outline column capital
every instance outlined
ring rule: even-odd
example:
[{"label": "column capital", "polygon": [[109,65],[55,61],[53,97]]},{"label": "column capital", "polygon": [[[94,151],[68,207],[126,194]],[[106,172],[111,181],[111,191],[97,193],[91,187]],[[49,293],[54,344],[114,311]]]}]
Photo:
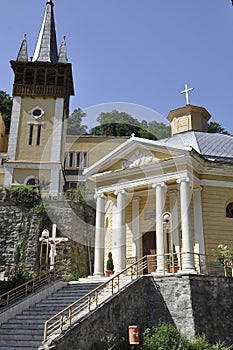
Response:
[{"label": "column capital", "polygon": [[161,183],[156,183],[152,184],[152,188],[160,187],[164,187],[166,190],[167,186],[165,182],[159,182]]},{"label": "column capital", "polygon": [[122,189],[114,191],[114,195],[118,195],[120,193],[121,194],[125,194],[128,192],[124,189]]},{"label": "column capital", "polygon": [[183,182],[189,183],[190,182],[190,178],[188,177],[184,177],[186,178],[181,178],[176,180],[176,181],[179,185],[182,181]]},{"label": "column capital", "polygon": [[105,194],[103,193],[99,193],[97,192],[94,196],[95,199],[99,198],[106,199],[107,198]]},{"label": "column capital", "polygon": [[201,187],[203,186],[197,186],[193,188],[193,191],[196,192],[201,192],[203,188]]}]

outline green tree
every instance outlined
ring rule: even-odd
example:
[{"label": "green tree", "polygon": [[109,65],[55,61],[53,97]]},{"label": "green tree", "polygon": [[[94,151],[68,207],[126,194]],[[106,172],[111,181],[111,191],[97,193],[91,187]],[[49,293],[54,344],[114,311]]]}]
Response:
[{"label": "green tree", "polygon": [[132,133],[139,137],[155,140],[162,138],[169,137],[170,135],[170,127],[161,122],[153,121],[149,122],[149,123],[145,120],[139,121],[135,118],[129,114],[125,112],[120,112],[116,110],[111,111],[113,112],[102,112],[96,120],[101,124],[91,129],[91,134],[97,135],[114,136],[131,136]]},{"label": "green tree", "polygon": [[6,133],[9,133],[10,127],[11,116],[12,104],[12,99],[10,95],[7,92],[0,90],[0,111],[1,113],[6,126]]},{"label": "green tree", "polygon": [[97,119],[97,121],[101,124],[91,129],[91,134],[95,135],[118,136],[130,136],[133,132],[137,136],[139,136],[139,133],[141,126],[140,122],[135,118],[128,114],[124,112],[120,112],[116,110],[111,111],[113,112],[102,112]]},{"label": "green tree", "polygon": [[83,109],[77,108],[79,109],[75,109],[69,118],[67,122],[67,134],[70,135],[82,135],[87,133],[87,125],[82,124],[83,118],[86,117],[86,113],[81,110]]},{"label": "green tree", "polygon": [[219,133],[229,135],[231,134],[223,128],[221,124],[216,122],[212,122],[208,123],[208,133]]},{"label": "green tree", "polygon": [[171,130],[170,126],[167,125],[162,122],[152,121],[150,122],[149,122],[147,126],[146,131],[154,136],[155,139],[160,139],[167,138],[171,136]]}]

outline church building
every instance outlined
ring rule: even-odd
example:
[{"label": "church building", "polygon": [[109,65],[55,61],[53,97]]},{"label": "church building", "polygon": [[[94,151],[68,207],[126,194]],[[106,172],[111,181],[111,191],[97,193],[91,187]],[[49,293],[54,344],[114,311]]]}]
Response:
[{"label": "church building", "polygon": [[[128,263],[137,260],[146,255],[155,258],[148,259],[148,272],[164,273],[168,272],[176,254],[176,264],[180,271],[189,273],[202,272],[207,268],[207,261],[219,244],[232,245],[233,231],[233,136],[208,133],[208,122],[211,117],[206,108],[190,105],[187,97],[186,106],[171,111],[168,116],[172,129],[172,136],[166,139],[154,141],[133,136],[129,139],[109,140],[102,148],[98,147],[98,142],[89,136],[81,138],[66,137],[65,121],[69,115],[69,101],[74,92],[72,67],[67,58],[66,41],[64,37],[58,53],[54,15],[54,4],[52,0],[47,0],[46,9],[33,56],[28,59],[27,40],[26,34],[16,59],[10,62],[14,73],[13,102],[7,159],[4,163],[4,172],[0,168],[0,182],[4,180],[4,187],[23,185],[44,185],[51,196],[56,196],[63,191],[65,183],[69,189],[75,187],[78,181],[89,181],[96,192],[96,214],[94,275],[103,275],[108,254],[111,251],[116,272],[122,271]],[[0,156],[5,159],[5,153]]]},{"label": "church building", "polygon": [[148,272],[165,273],[170,268],[172,256],[176,255],[176,261],[180,271],[189,273],[204,272],[207,267],[207,257],[211,257],[218,244],[232,245],[233,233],[233,137],[228,135],[207,133],[207,123],[211,116],[205,108],[188,105],[171,111],[168,116],[172,129],[172,134],[170,138],[154,141],[136,137],[134,135],[84,172],[87,177],[94,183],[96,190],[96,221],[95,244],[95,257],[94,274],[103,276],[108,255],[111,251],[116,272],[122,271],[126,267],[127,261],[135,261],[146,255],[155,259],[148,259]]},{"label": "church building", "polygon": [[70,96],[74,94],[72,71],[72,65],[67,61],[66,42],[65,37],[58,52],[53,8],[54,4],[52,0],[48,0],[46,5],[46,9],[33,56],[30,60],[28,57],[26,34],[23,41],[16,60],[11,61],[11,66],[14,73],[13,102],[8,150],[8,157],[5,163],[5,172],[4,187],[19,185],[32,185],[38,182],[48,184],[50,195],[56,195],[61,192],[65,182],[64,178],[62,165],[64,161],[65,147],[65,137],[66,133],[64,120],[69,116],[69,102]]}]

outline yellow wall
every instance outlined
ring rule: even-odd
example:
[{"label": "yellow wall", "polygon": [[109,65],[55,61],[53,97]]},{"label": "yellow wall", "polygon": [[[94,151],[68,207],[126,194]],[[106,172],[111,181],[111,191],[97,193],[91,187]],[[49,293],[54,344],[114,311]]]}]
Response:
[{"label": "yellow wall", "polygon": [[[53,128],[55,109],[55,100],[52,98],[43,99],[41,98],[34,99],[26,97],[22,98],[22,102],[20,120],[18,139],[16,156],[16,160],[32,160],[36,161],[45,160],[49,161],[51,157],[51,143],[52,141],[51,136],[53,132]],[[29,133],[30,125],[27,123],[36,122],[45,122],[42,126],[41,135],[41,139],[39,147],[36,144],[37,130],[34,130],[33,143],[30,147],[28,144],[29,138]],[[36,120],[31,115],[29,111],[38,106],[45,112],[44,115]],[[34,129],[38,129],[35,126]]]},{"label": "yellow wall", "polygon": [[206,253],[212,255],[214,249],[216,249],[219,244],[233,246],[233,218],[226,218],[226,207],[229,202],[233,202],[233,188],[228,188],[216,187],[204,186],[202,190],[202,196],[203,216],[205,237]]},{"label": "yellow wall", "polygon": [[118,146],[122,143],[126,141],[126,138],[114,137],[113,138],[109,137],[87,136],[67,136],[66,141],[66,152],[69,151],[77,152],[78,151],[88,152],[88,166],[90,166],[96,162],[101,159]]},{"label": "yellow wall", "polygon": [[33,169],[33,165],[30,165],[32,166],[28,169],[17,169],[17,168],[14,170],[13,185],[21,185],[23,184],[25,179],[29,176],[35,177],[39,179],[41,180],[39,181],[45,181],[46,183],[50,182],[50,170],[37,169]]}]

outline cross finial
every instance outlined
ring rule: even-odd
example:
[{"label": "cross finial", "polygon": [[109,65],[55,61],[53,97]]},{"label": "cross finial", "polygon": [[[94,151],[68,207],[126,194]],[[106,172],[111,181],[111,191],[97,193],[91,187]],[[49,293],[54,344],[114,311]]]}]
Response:
[{"label": "cross finial", "polygon": [[186,105],[189,105],[189,91],[192,91],[194,89],[192,88],[188,88],[188,86],[189,85],[185,84],[185,89],[179,93],[185,93],[186,97]]}]

